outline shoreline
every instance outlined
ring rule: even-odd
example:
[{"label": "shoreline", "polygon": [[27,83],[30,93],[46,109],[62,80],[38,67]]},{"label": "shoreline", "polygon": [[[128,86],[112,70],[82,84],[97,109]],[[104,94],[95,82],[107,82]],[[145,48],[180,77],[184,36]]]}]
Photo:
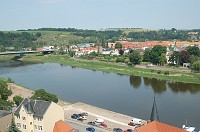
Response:
[{"label": "shoreline", "polygon": [[[29,89],[22,86],[20,86],[14,83],[8,83],[8,87],[11,91],[12,89],[12,95],[8,97],[8,100],[13,101],[13,97],[17,95],[22,97],[25,98],[29,98],[33,95],[34,91]],[[58,97],[58,102],[57,104],[63,107],[72,104],[68,102],[60,99]]]},{"label": "shoreline", "polygon": [[47,63],[54,63],[61,64],[67,66],[75,67],[80,68],[92,70],[106,72],[119,74],[131,76],[138,76],[143,77],[154,78],[162,80],[177,82],[188,83],[196,84],[200,84],[200,74],[197,74],[186,71],[181,71],[181,68],[176,68],[162,67],[155,68],[149,67],[151,68],[145,68],[147,67],[137,65],[134,67],[130,67],[124,64],[119,63],[115,63],[105,62],[94,60],[85,60],[77,58],[72,58],[66,55],[48,55],[44,56],[36,55],[27,55],[21,59],[24,64],[28,64]]}]

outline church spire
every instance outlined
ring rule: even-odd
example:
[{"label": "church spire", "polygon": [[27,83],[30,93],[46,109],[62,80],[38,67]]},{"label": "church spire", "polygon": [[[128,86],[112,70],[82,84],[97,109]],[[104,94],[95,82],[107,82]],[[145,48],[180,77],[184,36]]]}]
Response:
[{"label": "church spire", "polygon": [[154,100],[151,114],[150,120],[153,121],[159,121],[159,117],[157,108],[155,99],[155,95],[154,97]]}]

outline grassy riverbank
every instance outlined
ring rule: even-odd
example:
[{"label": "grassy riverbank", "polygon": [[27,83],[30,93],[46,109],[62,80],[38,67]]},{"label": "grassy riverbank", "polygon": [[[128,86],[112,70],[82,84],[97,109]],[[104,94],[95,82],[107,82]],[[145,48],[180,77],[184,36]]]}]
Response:
[{"label": "grassy riverbank", "polygon": [[111,63],[94,61],[84,60],[79,59],[75,58],[71,58],[65,55],[57,55],[41,56],[29,55],[23,58],[23,60],[24,62],[29,63],[33,63],[40,62],[38,63],[46,62],[57,63],[69,66],[77,67],[86,69],[102,71],[128,75],[132,75],[146,77],[155,78],[165,80],[181,82],[187,83],[191,83],[200,84],[200,75],[186,72],[165,71],[148,69],[140,68],[130,67],[116,63]]},{"label": "grassy riverbank", "polygon": [[[46,62],[64,64],[62,65],[77,67],[86,69],[102,71],[107,72],[118,73],[116,74],[132,75],[146,77],[155,78],[165,80],[181,82],[187,83],[191,83],[200,84],[200,75],[186,72],[166,71],[156,70],[141,68],[130,67],[126,65],[124,65],[117,63],[112,63],[95,61],[83,60],[75,58],[71,58],[65,55],[56,55],[40,56],[39,54],[35,54],[33,55],[27,55],[23,58],[23,62],[26,63],[42,63]],[[10,61],[14,61],[11,59],[16,56],[0,56],[0,62]]]}]

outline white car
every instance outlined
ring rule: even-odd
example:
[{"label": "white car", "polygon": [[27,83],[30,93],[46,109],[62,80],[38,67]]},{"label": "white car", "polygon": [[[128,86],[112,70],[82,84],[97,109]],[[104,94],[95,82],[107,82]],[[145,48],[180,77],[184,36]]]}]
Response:
[{"label": "white car", "polygon": [[98,123],[103,123],[104,121],[104,119],[98,118],[94,121]]}]

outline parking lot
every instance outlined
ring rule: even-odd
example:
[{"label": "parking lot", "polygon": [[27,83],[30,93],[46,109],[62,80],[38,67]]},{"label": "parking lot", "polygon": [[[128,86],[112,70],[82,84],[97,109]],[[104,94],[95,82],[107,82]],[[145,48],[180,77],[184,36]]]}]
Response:
[{"label": "parking lot", "polygon": [[[80,102],[78,103],[72,104],[64,107],[65,115],[65,120],[70,122],[75,122],[87,125],[89,121],[90,122],[94,122],[97,118],[103,119],[105,124],[108,126],[106,127],[97,127],[101,129],[103,130],[101,131],[112,131],[114,127],[115,128],[120,128],[124,130],[128,129],[132,129],[134,128],[133,126],[129,126],[128,123],[135,117],[132,117],[118,113],[114,112],[99,108],[87,104],[81,103]],[[88,113],[88,116],[84,116],[88,119],[87,120],[79,121],[77,119],[73,119],[72,120],[71,115],[75,114],[79,114],[81,113],[84,112]],[[142,121],[145,125],[146,121],[143,120]],[[91,126],[90,124],[89,126]]]}]

